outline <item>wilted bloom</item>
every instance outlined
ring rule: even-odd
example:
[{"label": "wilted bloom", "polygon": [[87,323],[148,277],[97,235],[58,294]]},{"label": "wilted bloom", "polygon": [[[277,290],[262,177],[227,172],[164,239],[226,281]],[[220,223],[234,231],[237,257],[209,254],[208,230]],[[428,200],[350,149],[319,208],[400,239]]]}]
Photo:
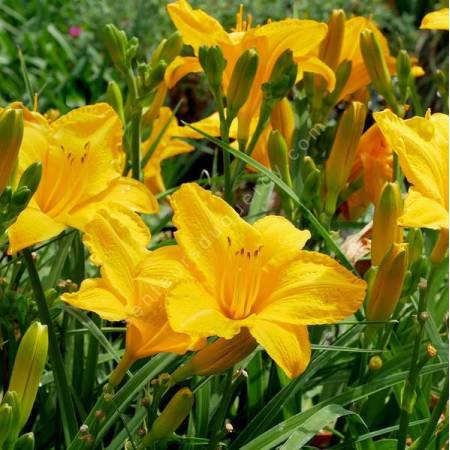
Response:
[{"label": "wilted bloom", "polygon": [[62,299],[76,307],[95,312],[105,319],[113,321],[127,320],[127,324],[125,361],[130,365],[134,360],[160,352],[172,352],[181,354],[197,346],[198,339],[192,339],[187,335],[174,332],[168,324],[165,305],[167,291],[178,277],[183,277],[185,270],[180,261],[180,250],[177,246],[163,247],[151,253],[146,247],[150,240],[149,230],[139,216],[126,210],[111,210],[101,209],[85,227],[84,242],[90,251],[92,263],[100,267],[101,278],[83,280],[79,292],[63,294]]},{"label": "wilted bloom", "polygon": [[400,298],[402,290],[408,263],[407,245],[394,243],[391,247],[382,260],[379,266],[375,269],[375,273],[369,283],[366,304],[366,309],[367,319],[371,321],[381,321],[388,320],[393,312]]},{"label": "wilted bloom", "polygon": [[17,392],[20,406],[20,415],[19,428],[21,429],[26,424],[32,409],[40,383],[41,378],[47,358],[48,342],[48,337],[47,326],[43,325],[38,322],[34,322],[27,330],[20,343],[16,356],[8,390]]},{"label": "wilted bloom", "polygon": [[406,227],[441,229],[448,230],[448,133],[448,115],[437,113],[433,114],[427,113],[425,117],[415,117],[406,120],[402,120],[390,111],[386,110],[373,115],[390,147],[397,153],[402,170],[411,185],[404,204],[404,213],[399,219],[399,223]]},{"label": "wilted bloom", "polygon": [[152,193],[164,192],[165,188],[161,173],[161,162],[166,159],[170,158],[177,155],[193,151],[195,147],[187,142],[177,138],[189,137],[192,138],[204,138],[202,136],[185,127],[179,126],[176,118],[168,106],[160,108],[158,117],[153,121],[152,128],[150,135],[142,144],[142,149],[143,161],[146,157],[146,154],[150,151],[150,156],[144,166],[144,183]]},{"label": "wilted bloom", "polygon": [[[282,53],[289,49],[293,51],[294,60],[298,65],[297,81],[303,77],[303,72],[314,72],[324,77],[329,89],[333,89],[335,80],[333,71],[314,55],[326,33],[327,25],[310,20],[286,19],[281,21],[269,23],[255,28],[251,27],[251,18],[244,20],[242,9],[238,15],[236,27],[233,32],[227,33],[219,22],[199,9],[193,9],[186,0],[179,0],[168,5],[168,12],[175,25],[182,35],[185,43],[192,46],[197,56],[200,46],[219,46],[227,62],[223,78],[223,86],[226,93],[237,59],[248,49],[256,49],[260,62],[258,66],[252,88],[247,101],[240,112],[240,117],[246,124],[250,123],[252,117],[258,116],[262,98],[261,86],[268,81],[275,63]],[[191,56],[186,59],[178,58],[169,69],[167,76],[174,83],[190,71],[199,71],[202,69]],[[187,63],[187,68],[182,68],[183,60]],[[179,77],[174,77],[175,72]]]},{"label": "wilted bloom", "polygon": [[51,238],[57,235],[67,227],[74,227],[82,230],[100,205],[108,205],[112,208],[118,205],[136,211],[148,213],[157,211],[158,205],[155,198],[144,185],[132,179],[121,176],[123,162],[122,139],[122,127],[120,119],[109,105],[102,103],[79,108],[50,123],[41,115],[23,108],[24,116],[24,135],[19,155],[19,175],[35,161],[42,161],[43,171],[39,187],[28,205],[8,231],[10,244],[9,253],[11,254],[37,243]]},{"label": "wilted bloom", "polygon": [[449,30],[449,8],[443,8],[442,9],[427,14],[422,20],[420,28],[424,29]]},{"label": "wilted bloom", "polygon": [[286,373],[291,378],[303,372],[308,364],[311,351],[306,325],[334,323],[355,312],[363,300],[366,283],[356,277],[328,256],[319,253],[300,250],[311,235],[308,231],[297,230],[287,219],[277,216],[268,216],[251,225],[247,223],[223,200],[194,184],[185,184],[170,198],[174,212],[173,222],[178,230],[175,234],[186,266],[192,274],[178,282],[169,290],[167,300],[167,311],[170,324],[175,331],[199,337],[215,336],[230,339],[246,329]]},{"label": "wilted bloom", "polygon": [[402,229],[398,224],[398,219],[402,213],[402,202],[400,190],[398,184],[394,183],[386,183],[382,191],[379,199],[376,205],[373,218],[372,239],[371,249],[373,265],[378,265],[381,261],[393,243],[401,243],[403,239],[403,234]]},{"label": "wilted bloom", "polygon": [[347,209],[346,214],[349,218],[356,217],[365,210],[370,203],[376,204],[379,198],[382,188],[386,182],[392,181],[393,177],[393,153],[377,124],[373,124],[361,137],[356,152],[355,161],[349,177],[349,183],[353,183],[358,181],[358,179],[362,179],[363,186],[352,194],[347,201]]}]

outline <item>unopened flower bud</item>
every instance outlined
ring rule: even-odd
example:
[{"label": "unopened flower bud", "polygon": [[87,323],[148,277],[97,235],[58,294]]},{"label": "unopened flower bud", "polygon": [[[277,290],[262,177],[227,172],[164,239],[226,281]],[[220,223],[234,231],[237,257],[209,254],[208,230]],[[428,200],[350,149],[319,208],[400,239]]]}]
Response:
[{"label": "unopened flower bud", "polygon": [[398,85],[402,102],[405,102],[407,97],[409,84],[412,78],[411,67],[411,61],[408,52],[405,50],[400,50],[396,61],[396,65],[398,80]]},{"label": "unopened flower bud", "polygon": [[13,411],[11,406],[7,404],[2,404],[0,407],[0,448],[2,448],[3,444],[10,435],[10,433],[12,426],[13,415]]},{"label": "unopened flower bud", "polygon": [[333,10],[330,15],[327,34],[320,46],[319,55],[320,59],[325,63],[333,70],[335,70],[339,61],[345,30],[346,17],[344,11],[339,9],[340,10]]},{"label": "unopened flower bud", "polygon": [[373,220],[371,254],[372,252],[372,264],[376,266],[379,264],[393,243],[398,243],[402,242],[402,229],[398,224],[398,219],[402,213],[402,202],[400,190],[397,183],[386,183],[384,186],[375,209]]},{"label": "unopened flower bud", "polygon": [[193,375],[211,375],[224,372],[238,363],[252,352],[256,348],[257,344],[255,340],[250,334],[247,329],[243,329],[238,335],[229,340],[221,338],[203,348],[192,357],[184,366],[180,366],[172,375],[172,380],[177,383]]},{"label": "unopened flower bud", "polygon": [[223,56],[221,49],[217,46],[210,47],[206,46],[201,46],[199,49],[199,61],[205,73],[210,87],[212,91],[216,93],[220,91],[222,80],[223,73],[227,63]]},{"label": "unopened flower bud", "polygon": [[116,112],[121,120],[122,124],[124,124],[125,120],[123,104],[123,98],[121,90],[118,84],[114,81],[110,81],[107,86],[106,97],[108,103]]},{"label": "unopened flower bud", "polygon": [[344,60],[338,65],[335,71],[336,82],[334,90],[325,98],[325,103],[328,108],[332,108],[338,102],[350,76],[351,73],[352,63],[350,60]]},{"label": "unopened flower bud", "polygon": [[268,142],[268,151],[270,163],[272,170],[278,173],[283,181],[290,186],[292,186],[289,163],[288,153],[288,149],[285,141],[281,133],[277,130],[273,130],[270,134]]},{"label": "unopened flower bud", "polygon": [[11,201],[12,205],[16,211],[21,211],[25,208],[32,196],[32,194],[29,188],[25,186],[21,186],[13,193]]},{"label": "unopened flower bud", "polygon": [[377,355],[373,356],[372,356],[369,361],[369,369],[375,371],[380,370],[383,365],[383,361],[381,357]]},{"label": "unopened flower bud", "polygon": [[408,244],[409,266],[410,266],[422,256],[424,241],[423,235],[421,229],[417,228],[413,228],[409,230],[406,240]]},{"label": "unopened flower bud", "polygon": [[399,300],[401,294],[407,266],[407,245],[394,243],[384,257],[377,268],[373,281],[369,284],[367,296],[366,311],[367,319],[371,321],[381,321],[388,320],[395,308]]},{"label": "unopened flower bud", "polygon": [[258,54],[256,49],[247,49],[239,58],[235,64],[227,91],[227,119],[231,122],[237,115],[241,108],[246,102],[253,84],[258,66]]},{"label": "unopened flower bud", "polygon": [[14,445],[14,450],[34,450],[35,446],[35,441],[34,434],[32,432],[24,434],[17,439]]},{"label": "unopened flower bud", "polygon": [[142,441],[147,445],[170,437],[186,418],[189,414],[193,404],[194,398],[192,393],[186,386],[177,392],[172,398],[156,420],[147,436]]},{"label": "unopened flower bud", "polygon": [[9,424],[9,433],[7,436],[8,440],[12,442],[16,439],[22,427],[21,424],[21,406],[18,394],[14,391],[8,390],[4,396],[2,400],[2,405],[8,405],[11,409],[11,421]]},{"label": "unopened flower bud", "polygon": [[127,52],[128,48],[128,40],[126,35],[124,31],[119,29],[112,24],[107,24],[103,29],[103,37],[105,45],[111,58],[113,62],[120,71],[124,73],[128,70]]},{"label": "unopened flower bud", "polygon": [[[287,49],[278,58],[275,63],[270,76],[269,81],[262,85],[263,95],[263,102],[273,102],[279,101],[286,97],[294,85],[297,77],[297,66],[294,61],[292,50]],[[273,107],[273,103],[272,103],[271,108]]]},{"label": "unopened flower bud", "polygon": [[388,68],[381,45],[374,32],[366,28],[360,35],[360,46],[365,65],[375,89],[383,96],[391,107],[398,108],[397,102],[394,95],[391,79]]},{"label": "unopened flower bud", "polygon": [[340,120],[333,145],[325,167],[326,195],[326,201],[325,210],[328,215],[332,215],[335,212],[338,196],[345,186],[354,162],[357,147],[362,134],[367,110],[364,104],[357,102],[352,102],[342,116]]},{"label": "unopened flower bud", "polygon": [[24,125],[23,120],[23,112],[21,109],[7,108],[0,112],[0,193],[2,193],[8,183],[9,183],[15,169],[19,150],[22,142]]},{"label": "unopened flower bud", "polygon": [[20,404],[20,427],[23,427],[27,421],[32,409],[33,404],[35,400],[40,381],[47,358],[48,342],[48,335],[47,326],[43,325],[38,322],[34,322],[27,330],[21,341],[17,352],[9,386],[9,390],[17,392]]},{"label": "unopened flower bud", "polygon": [[171,63],[175,58],[175,57],[179,55],[183,46],[183,42],[181,34],[179,31],[176,31],[167,39],[164,42],[160,50],[159,55],[159,59],[165,61],[167,65]]},{"label": "unopened flower bud", "polygon": [[286,142],[288,149],[292,148],[292,140],[294,132],[295,126],[295,118],[293,110],[290,101],[286,98],[285,98],[275,104],[271,114],[270,121],[271,125],[274,130],[279,130]]},{"label": "unopened flower bud", "polygon": [[20,178],[19,182],[18,187],[27,187],[33,195],[35,193],[39,185],[41,179],[42,173],[42,162],[36,162],[28,166],[23,173]]}]

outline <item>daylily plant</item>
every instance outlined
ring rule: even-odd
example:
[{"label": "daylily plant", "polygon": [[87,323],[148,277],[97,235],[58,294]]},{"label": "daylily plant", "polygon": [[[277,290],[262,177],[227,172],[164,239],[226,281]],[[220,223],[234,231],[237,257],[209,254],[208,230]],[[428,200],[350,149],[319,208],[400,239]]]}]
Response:
[{"label": "daylily plant", "polygon": [[132,179],[120,176],[123,161],[121,120],[108,104],[100,103],[95,105],[79,108],[50,123],[39,113],[31,111],[17,104],[24,111],[24,135],[19,154],[19,175],[32,163],[41,161],[43,166],[42,178],[36,193],[25,210],[18,216],[17,220],[8,230],[10,245],[8,252],[12,254],[29,246],[56,236],[69,226],[83,230],[86,224],[99,207],[107,205],[112,208],[119,205],[128,209],[148,213],[155,212],[159,209],[156,199],[144,185]]},{"label": "daylily plant", "polygon": [[328,256],[319,253],[301,250],[310,236],[309,231],[296,229],[287,219],[277,216],[268,216],[251,225],[246,222],[223,200],[194,184],[185,184],[170,198],[174,212],[173,222],[178,229],[175,234],[180,250],[181,258],[190,273],[172,287],[167,294],[167,311],[170,324],[175,331],[199,337],[217,336],[230,339],[246,329],[286,373],[290,377],[295,377],[304,371],[310,360],[311,348],[308,335],[307,325],[334,323],[354,313],[360,306],[364,297],[366,283],[352,274]]}]

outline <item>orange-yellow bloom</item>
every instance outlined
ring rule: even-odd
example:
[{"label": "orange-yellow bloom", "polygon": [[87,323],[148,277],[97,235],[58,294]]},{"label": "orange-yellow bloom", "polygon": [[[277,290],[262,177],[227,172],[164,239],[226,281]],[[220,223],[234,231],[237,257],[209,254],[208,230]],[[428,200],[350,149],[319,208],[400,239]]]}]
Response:
[{"label": "orange-yellow bloom", "polygon": [[122,139],[122,128],[120,120],[110,105],[100,103],[95,105],[79,108],[50,123],[40,114],[24,109],[24,135],[19,154],[19,174],[35,161],[42,161],[43,172],[40,184],[28,207],[18,216],[17,220],[8,230],[10,245],[8,250],[10,254],[57,235],[67,227],[83,228],[101,204],[111,207],[119,205],[132,210],[149,213],[157,211],[158,207],[156,200],[144,185],[132,179],[121,176],[121,166],[123,162]]},{"label": "orange-yellow bloom", "polygon": [[449,30],[449,8],[444,8],[433,12],[426,14],[422,20],[420,28],[423,29]]},{"label": "orange-yellow bloom", "polygon": [[178,230],[175,234],[185,265],[192,275],[181,280],[170,289],[167,299],[167,311],[170,324],[174,330],[199,337],[216,336],[230,339],[245,328],[291,378],[303,372],[309,363],[311,350],[306,325],[334,323],[354,313],[363,301],[366,283],[353,275],[328,256],[315,252],[303,251],[302,247],[310,236],[309,232],[296,229],[287,219],[277,216],[268,216],[251,225],[245,222],[226,202],[194,184],[185,184],[170,198],[174,213],[173,222]]},{"label": "orange-yellow bloom", "polygon": [[131,362],[137,359],[161,352],[185,353],[188,349],[195,348],[200,341],[183,334],[174,332],[168,323],[165,307],[166,293],[176,278],[184,276],[185,269],[179,261],[180,252],[177,246],[163,247],[152,252],[146,249],[150,239],[149,230],[137,214],[121,209],[110,210],[100,209],[85,227],[84,242],[90,251],[92,263],[100,267],[101,278],[83,280],[78,292],[63,294],[62,299],[76,307],[95,312],[105,319],[113,321],[127,320],[126,347],[126,359]]},{"label": "orange-yellow bloom", "polygon": [[[246,123],[250,123],[251,118],[258,115],[262,97],[261,85],[268,81],[272,70],[277,59],[285,50],[289,49],[293,51],[294,60],[298,65],[298,81],[302,78],[304,72],[314,72],[324,77],[327,82],[329,89],[333,89],[335,81],[334,72],[314,55],[326,33],[327,25],[310,20],[287,19],[270,23],[251,29],[251,19],[244,21],[242,11],[237,15],[237,23],[236,28],[232,33],[227,33],[218,21],[208,15],[200,9],[193,9],[186,0],[179,0],[167,6],[170,17],[181,34],[185,43],[192,46],[197,56],[200,45],[219,46],[227,62],[225,69],[223,83],[226,92],[235,64],[238,59],[246,49],[255,48],[258,53],[260,63],[247,101],[240,112],[240,117],[245,117]],[[202,71],[197,59],[192,57],[184,58],[179,57],[175,59],[166,75],[166,81],[169,85],[174,83],[190,71]]]},{"label": "orange-yellow bloom", "polygon": [[390,147],[397,153],[402,170],[411,186],[405,201],[403,215],[399,218],[399,222],[402,226],[419,228],[448,229],[448,171],[449,167],[448,154],[448,115],[437,113],[433,114],[427,113],[426,117],[414,117],[404,121],[388,110],[373,114],[375,119]]}]

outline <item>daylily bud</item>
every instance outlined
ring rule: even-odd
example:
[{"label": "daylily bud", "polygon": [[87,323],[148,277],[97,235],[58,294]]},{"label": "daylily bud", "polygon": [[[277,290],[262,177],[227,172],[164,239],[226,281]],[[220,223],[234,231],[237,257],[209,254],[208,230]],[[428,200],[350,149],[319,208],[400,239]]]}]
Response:
[{"label": "daylily bud", "polygon": [[9,428],[9,433],[7,436],[8,441],[13,442],[17,437],[22,427],[21,424],[21,406],[18,394],[14,391],[8,390],[4,396],[2,401],[2,405],[8,405],[11,409],[11,422]]},{"label": "daylily bud", "polygon": [[239,58],[235,64],[227,91],[227,118],[230,122],[234,119],[241,108],[246,102],[254,80],[258,66],[258,54],[256,49],[247,49]]},{"label": "daylily bud", "polygon": [[164,79],[164,75],[167,65],[164,61],[160,60],[156,65],[152,67],[147,64],[142,64],[138,66],[138,75],[137,79],[139,96],[141,97],[141,101],[150,96],[153,95],[154,91],[163,80]]},{"label": "daylily bud", "polygon": [[336,81],[334,90],[330,93],[329,93],[325,99],[325,104],[328,108],[332,108],[338,102],[340,97],[343,90],[346,85],[351,73],[352,63],[350,60],[343,60],[337,67],[335,73]]},{"label": "daylily bud", "polygon": [[297,75],[297,66],[294,61],[292,50],[287,49],[278,58],[274,65],[268,82],[267,82],[262,85],[263,95],[263,100],[268,101],[279,101],[286,97],[294,85]]},{"label": "daylily bud", "polygon": [[449,244],[449,230],[444,228],[440,230],[438,239],[435,245],[431,254],[431,261],[436,264],[441,263],[444,258],[448,250]]},{"label": "daylily bud", "polygon": [[367,111],[365,105],[359,102],[352,102],[345,112],[342,114],[331,151],[325,166],[326,196],[325,210],[328,215],[332,215],[335,211],[338,197],[347,182],[350,172],[354,162],[356,151],[364,126],[365,119]]},{"label": "daylily bud", "polygon": [[0,114],[0,194],[9,182],[15,168],[17,159],[23,136],[23,112],[21,109],[5,108]]},{"label": "daylily bud", "polygon": [[257,343],[247,330],[243,329],[238,335],[229,340],[221,338],[203,348],[192,357],[184,366],[180,366],[172,375],[173,381],[177,383],[188,377],[195,375],[211,375],[224,372],[238,363],[252,352],[256,348]]},{"label": "daylily bud", "polygon": [[285,141],[281,133],[277,130],[273,130],[270,134],[268,142],[268,151],[270,163],[272,170],[278,173],[283,181],[289,186],[292,186],[292,182],[290,174],[289,160],[288,155],[288,149]]},{"label": "daylily bud", "polygon": [[35,193],[39,185],[41,179],[42,173],[42,162],[35,162],[26,168],[21,177],[19,181],[18,187],[27,187],[33,195]]},{"label": "daylily bud", "polygon": [[4,442],[5,442],[9,435],[12,425],[13,414],[13,410],[11,406],[7,404],[2,404],[0,407],[0,448],[2,448]]},{"label": "daylily bud", "polygon": [[398,184],[394,182],[385,184],[375,209],[373,220],[371,254],[372,252],[372,264],[377,267],[393,243],[398,243],[402,242],[402,229],[398,224],[398,219],[402,213],[402,201],[400,191]]},{"label": "daylily bud", "polygon": [[221,49],[217,46],[209,47],[205,46],[201,46],[199,50],[199,61],[206,75],[209,84],[212,91],[217,93],[220,89],[222,81],[223,72],[225,68],[227,63],[223,56]]},{"label": "daylily bud", "polygon": [[286,142],[288,149],[290,149],[292,144],[292,140],[295,128],[295,118],[293,110],[290,102],[286,97],[280,101],[276,103],[272,111],[270,120],[272,128],[280,131]]},{"label": "daylily bud", "polygon": [[367,319],[373,321],[381,321],[388,320],[395,308],[400,297],[407,268],[407,245],[394,243],[382,260],[379,266],[376,270],[376,274],[373,282],[369,285],[366,308]]},{"label": "daylily bud", "polygon": [[366,28],[360,35],[360,46],[365,65],[375,89],[383,96],[391,107],[398,107],[394,94],[390,75],[380,42],[378,40],[374,32]]},{"label": "daylily bud", "polygon": [[180,32],[176,31],[166,40],[164,42],[160,50],[159,59],[165,61],[167,65],[171,63],[175,58],[175,57],[179,55],[183,46],[183,42],[182,37]]},{"label": "daylily bud", "polygon": [[11,201],[13,209],[16,211],[21,211],[25,208],[32,196],[32,194],[29,188],[25,186],[21,186],[13,193]]},{"label": "daylily bud", "polygon": [[396,64],[398,80],[398,84],[400,93],[400,97],[403,103],[405,102],[407,97],[408,87],[412,77],[411,70],[411,63],[409,55],[406,50],[400,50],[400,51],[397,57]]},{"label": "daylily bud", "polygon": [[112,24],[107,24],[103,29],[103,37],[105,45],[111,58],[113,62],[120,71],[125,73],[128,69],[128,62],[127,58],[128,42],[127,36],[123,30],[120,30]]},{"label": "daylily bud", "polygon": [[423,249],[424,241],[422,232],[420,228],[413,228],[409,230],[406,240],[408,244],[409,266],[411,266],[417,259],[421,257]]},{"label": "daylily bud", "polygon": [[33,450],[35,446],[35,443],[34,434],[30,432],[23,435],[18,438],[14,445],[14,450]]},{"label": "daylily bud", "polygon": [[325,63],[333,70],[335,70],[340,58],[340,55],[343,41],[345,29],[346,16],[343,10],[333,10],[330,15],[327,34],[320,47],[319,54],[320,59]]},{"label": "daylily bud", "polygon": [[34,322],[28,329],[22,339],[17,352],[9,387],[9,390],[17,392],[21,407],[20,410],[20,427],[24,426],[31,412],[33,404],[35,400],[41,377],[47,357],[48,343],[48,337],[47,326],[42,325],[38,322]]},{"label": "daylily bud", "polygon": [[116,112],[121,120],[122,124],[125,123],[123,103],[123,98],[121,90],[118,84],[114,81],[109,81],[106,93],[106,98],[108,103]]},{"label": "daylily bud", "polygon": [[372,356],[369,361],[369,366],[370,370],[376,371],[380,369],[383,365],[383,361],[381,357],[377,355],[373,356]]},{"label": "daylily bud", "polygon": [[410,266],[409,271],[411,274],[410,289],[413,293],[416,290],[419,284],[422,279],[427,278],[430,268],[430,263],[427,257],[423,256],[419,256],[419,258],[414,261]]},{"label": "daylily bud", "polygon": [[176,430],[186,418],[189,414],[193,404],[194,400],[192,392],[186,386],[177,392],[172,398],[159,416],[155,421],[150,431],[142,442],[146,445],[164,439],[169,438]]}]

